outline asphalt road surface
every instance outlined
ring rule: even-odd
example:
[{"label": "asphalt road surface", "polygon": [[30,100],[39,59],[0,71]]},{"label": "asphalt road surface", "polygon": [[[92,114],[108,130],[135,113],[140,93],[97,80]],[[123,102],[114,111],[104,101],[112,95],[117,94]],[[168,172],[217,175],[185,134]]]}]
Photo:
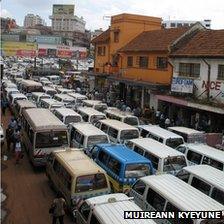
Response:
[{"label": "asphalt road surface", "polygon": [[[47,224],[52,222],[50,214],[48,213],[50,205],[55,197],[55,192],[49,187],[48,180],[43,169],[34,170],[28,159],[26,153],[23,158],[18,165],[15,164],[15,160],[12,152],[11,152],[7,161],[3,161],[3,158],[1,161],[2,186],[4,194],[8,197],[6,199],[2,205],[2,209],[7,213],[5,218],[2,224]],[[2,116],[2,122],[4,127],[6,127],[10,118],[10,113],[7,113],[6,116]],[[71,218],[65,215],[65,224],[72,224]],[[6,143],[1,150],[2,156],[6,154]]]}]

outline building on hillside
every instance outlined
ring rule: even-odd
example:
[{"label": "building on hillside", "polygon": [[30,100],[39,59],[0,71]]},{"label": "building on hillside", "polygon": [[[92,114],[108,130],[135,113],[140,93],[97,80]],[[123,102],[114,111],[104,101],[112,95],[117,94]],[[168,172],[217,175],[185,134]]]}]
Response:
[{"label": "building on hillside", "polygon": [[35,25],[40,24],[44,26],[46,25],[46,22],[38,15],[31,14],[27,14],[24,19],[24,27],[26,28],[30,27],[34,27]]},{"label": "building on hillside", "polygon": [[166,20],[162,21],[162,26],[163,24],[164,28],[172,28],[183,27],[187,27],[191,26],[196,23],[199,22],[206,28],[209,29],[211,28],[211,21],[210,19],[206,19],[202,21],[197,21],[181,20]]},{"label": "building on hillside", "polygon": [[15,20],[16,19],[6,18],[1,17],[0,20],[1,18],[1,33],[8,33],[12,30],[10,29],[13,29],[18,27]]},{"label": "building on hillside", "polygon": [[202,30],[178,47],[171,48],[170,59],[173,66],[173,79],[171,87],[171,94],[167,95],[157,95],[158,104],[160,108],[167,108],[164,112],[171,118],[180,120],[182,118],[183,125],[195,127],[195,124],[201,127],[207,123],[207,126],[209,123],[210,132],[223,131],[224,127],[224,30]]},{"label": "building on hillside", "polygon": [[83,17],[79,18],[78,16],[74,15],[74,5],[53,5],[53,11],[51,16],[49,17],[52,21],[52,26],[51,26],[53,31],[69,32],[76,32],[85,33],[85,26],[86,22],[84,21]]}]

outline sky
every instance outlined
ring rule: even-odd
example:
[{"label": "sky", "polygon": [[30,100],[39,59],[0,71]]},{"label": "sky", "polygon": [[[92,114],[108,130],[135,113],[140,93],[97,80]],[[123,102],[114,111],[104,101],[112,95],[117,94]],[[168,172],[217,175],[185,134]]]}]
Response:
[{"label": "sky", "polygon": [[92,30],[102,28],[107,29],[110,23],[110,16],[122,13],[130,13],[137,14],[160,17],[164,20],[194,20],[198,21],[206,19],[211,19],[211,29],[224,29],[224,0],[215,0],[211,1],[205,0],[1,0],[1,17],[10,17],[16,19],[17,24],[21,26],[23,25],[23,21],[26,14],[31,13],[40,15],[47,23],[50,27],[51,23],[48,16],[52,14],[52,4],[75,4],[75,15],[80,17],[82,16],[86,22],[86,29]]}]

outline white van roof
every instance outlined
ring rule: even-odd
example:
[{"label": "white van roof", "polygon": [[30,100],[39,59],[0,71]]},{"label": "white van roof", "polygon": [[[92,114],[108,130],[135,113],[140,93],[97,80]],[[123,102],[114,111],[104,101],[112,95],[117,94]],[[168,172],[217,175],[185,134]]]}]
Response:
[{"label": "white van roof", "polygon": [[119,224],[117,223],[128,224],[141,224],[157,224],[152,220],[147,220],[139,219],[141,220],[133,219],[124,219],[124,211],[143,211],[134,203],[133,199],[122,193],[114,193],[116,194],[111,194],[94,197],[87,199],[86,198],[86,203],[92,207],[94,213],[102,223]]},{"label": "white van roof", "polygon": [[105,113],[110,113],[120,117],[137,117],[135,116],[130,112],[122,111],[118,109],[113,107],[109,107],[106,111],[105,109]]},{"label": "white van roof", "polygon": [[28,100],[17,100],[16,104],[20,107],[23,108],[36,108],[36,105],[32,102]]},{"label": "white van roof", "polygon": [[88,136],[103,135],[104,135],[104,136],[108,134],[106,134],[101,130],[97,128],[93,125],[89,123],[71,123],[70,125],[77,129],[78,130],[83,134]]},{"label": "white van roof", "polygon": [[34,131],[51,130],[67,130],[67,126],[62,122],[52,113],[47,109],[39,108],[34,108],[30,109],[24,110],[23,114],[26,119],[27,117],[27,119],[30,124],[34,129]]},{"label": "white van roof", "polygon": [[133,139],[129,141],[132,142],[136,145],[153,154],[156,155],[161,158],[166,158],[169,156],[183,156],[184,154],[172,148],[157,141],[153,139],[149,138],[136,138],[138,139]]},{"label": "white van roof", "polygon": [[196,165],[192,166],[188,166],[183,168],[183,170],[185,170],[188,172],[200,177],[200,178],[224,191],[224,172],[213,167],[208,165]]},{"label": "white van roof", "polygon": [[64,106],[64,104],[56,100],[51,98],[46,98],[48,99],[41,99],[41,101],[48,103],[50,105],[55,104]]},{"label": "white van roof", "polygon": [[70,92],[72,93],[68,93],[68,95],[74,98],[88,99],[87,98],[87,96],[83,95],[79,93],[78,93]]},{"label": "white van roof", "polygon": [[53,152],[55,154],[56,158],[62,162],[64,167],[66,167],[70,174],[74,177],[78,175],[78,176],[85,175],[89,174],[87,175],[98,173],[103,173],[106,175],[105,171],[85,154],[83,151],[83,150],[73,148],[69,148],[66,150],[57,150]]},{"label": "white van roof", "polygon": [[99,122],[100,122],[114,128],[114,129],[121,130],[139,130],[136,127],[132,126],[117,120],[111,119],[102,119],[104,120],[99,120]]},{"label": "white van roof", "polygon": [[20,93],[15,93],[11,95],[13,99],[14,98],[22,98],[27,99],[27,98],[24,94]]},{"label": "white van roof", "polygon": [[215,211],[224,210],[224,206],[195,188],[176,177],[172,175],[168,174],[163,174],[159,175],[154,175],[148,176],[141,178],[139,178],[154,190],[158,192],[164,197],[171,203],[182,211]]},{"label": "white van roof", "polygon": [[39,97],[42,96],[49,96],[49,97],[51,96],[43,92],[32,92],[32,95]]},{"label": "white van roof", "polygon": [[162,128],[157,125],[148,125],[144,126],[141,128],[147,131],[156,135],[165,139],[174,138],[179,138],[183,139],[183,137],[172,132]]},{"label": "white van roof", "polygon": [[74,90],[73,89],[61,88],[57,88],[57,90],[61,92],[65,92],[69,93],[69,94],[74,92]]},{"label": "white van roof", "polygon": [[185,146],[190,149],[203,155],[207,156],[212,159],[214,159],[220,162],[224,163],[224,152],[215,148],[202,143],[187,143],[180,146]]},{"label": "white van roof", "polygon": [[23,79],[21,82],[22,84],[30,86],[41,86],[43,85],[39,82],[37,82],[33,80],[27,80]]},{"label": "white van roof", "polygon": [[64,116],[77,116],[81,118],[81,115],[76,112],[73,110],[69,108],[57,108],[54,110]]},{"label": "white van roof", "polygon": [[74,98],[66,94],[60,93],[62,94],[56,94],[53,96],[61,98],[63,100],[67,99],[65,100],[69,100],[73,101],[74,99]]},{"label": "white van roof", "polygon": [[167,129],[172,130],[179,132],[189,135],[194,134],[200,134],[204,133],[204,132],[189,128],[180,126],[173,126],[175,127],[170,127]]},{"label": "white van roof", "polygon": [[91,105],[95,105],[102,104],[102,101],[98,100],[83,100],[83,102]]},{"label": "white van roof", "polygon": [[83,113],[87,114],[91,116],[92,115],[100,115],[105,117],[106,119],[106,115],[103,113],[99,111],[94,109],[95,108],[87,107],[79,107],[77,110]]}]

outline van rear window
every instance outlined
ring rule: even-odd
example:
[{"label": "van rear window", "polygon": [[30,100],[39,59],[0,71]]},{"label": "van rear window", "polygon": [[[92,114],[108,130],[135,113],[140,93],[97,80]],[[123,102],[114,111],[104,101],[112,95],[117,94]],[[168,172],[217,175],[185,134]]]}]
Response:
[{"label": "van rear window", "polygon": [[128,178],[138,178],[143,177],[149,175],[150,175],[150,170],[149,165],[145,164],[129,164],[126,166],[125,173],[125,177]]},{"label": "van rear window", "polygon": [[107,185],[107,181],[105,175],[106,174],[101,173],[97,173],[97,174],[81,176],[77,177],[76,182],[76,189],[75,191],[76,193],[88,191],[98,190],[109,187]]}]

